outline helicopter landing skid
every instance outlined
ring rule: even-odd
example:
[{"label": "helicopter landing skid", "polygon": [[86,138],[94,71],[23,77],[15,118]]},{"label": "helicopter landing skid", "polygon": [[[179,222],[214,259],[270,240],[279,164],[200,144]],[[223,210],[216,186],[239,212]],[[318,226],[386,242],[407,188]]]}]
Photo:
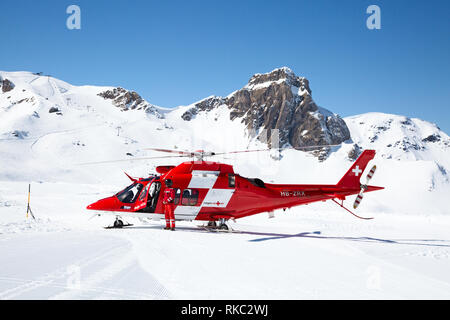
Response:
[{"label": "helicopter landing skid", "polygon": [[113,225],[111,226],[103,227],[106,229],[120,229],[124,227],[132,226],[134,225],[129,223],[125,223],[118,217],[116,217],[116,220],[115,220]]}]

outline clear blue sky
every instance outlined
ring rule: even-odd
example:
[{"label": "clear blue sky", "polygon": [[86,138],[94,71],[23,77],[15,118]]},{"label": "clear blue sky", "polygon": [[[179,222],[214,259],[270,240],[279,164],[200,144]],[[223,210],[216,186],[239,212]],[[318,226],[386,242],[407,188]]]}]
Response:
[{"label": "clear blue sky", "polygon": [[[86,1],[33,1],[3,1],[0,10],[0,70],[14,71],[18,70],[41,71],[76,85],[86,84],[120,86],[137,91],[149,102],[166,107],[189,104],[210,95],[225,95],[244,86],[252,74],[267,72],[277,67],[288,66],[298,75],[307,77],[310,81],[313,97],[318,104],[343,116],[373,111],[401,114],[434,122],[450,135],[450,0],[415,1],[397,0],[328,0],[264,1],[246,0],[121,1],[90,0]],[[81,30],[67,30],[66,25],[66,7],[76,3],[81,9]],[[366,29],[366,7],[376,3],[381,9],[381,30]]]}]

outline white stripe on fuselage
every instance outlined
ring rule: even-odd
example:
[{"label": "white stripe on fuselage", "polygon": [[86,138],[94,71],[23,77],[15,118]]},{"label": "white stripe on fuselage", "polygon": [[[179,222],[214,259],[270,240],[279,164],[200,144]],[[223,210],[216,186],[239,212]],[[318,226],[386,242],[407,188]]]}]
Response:
[{"label": "white stripe on fuselage", "polygon": [[221,171],[193,170],[191,174],[192,176],[188,186],[189,189],[193,188],[198,189],[208,189],[207,193],[201,205],[197,206],[184,206],[178,205],[175,210],[175,215],[176,219],[195,220],[198,214],[203,207],[210,207],[225,208],[227,205],[231,197],[234,190],[232,189],[213,189]]},{"label": "white stripe on fuselage", "polygon": [[175,208],[175,212],[174,212],[176,221],[177,220],[195,220],[198,214],[202,207],[203,206],[185,206],[179,205]]},{"label": "white stripe on fuselage", "polygon": [[209,171],[197,170],[193,170],[191,174],[192,174],[192,177],[188,186],[188,188],[210,189],[213,187],[218,178],[220,172],[218,171]]},{"label": "white stripe on fuselage", "polygon": [[234,192],[234,189],[210,189],[205,198],[202,204],[203,207],[214,207],[223,208],[227,207],[228,203],[230,200]]}]

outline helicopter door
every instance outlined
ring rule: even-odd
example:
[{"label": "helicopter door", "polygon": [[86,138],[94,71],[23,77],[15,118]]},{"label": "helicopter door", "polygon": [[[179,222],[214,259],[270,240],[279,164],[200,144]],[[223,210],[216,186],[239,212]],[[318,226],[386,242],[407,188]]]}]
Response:
[{"label": "helicopter door", "polygon": [[150,187],[150,183],[145,186],[145,187],[139,195],[135,203],[134,210],[139,210],[145,208],[147,205],[147,199]]},{"label": "helicopter door", "polygon": [[160,193],[161,186],[161,182],[157,181],[156,181],[152,183],[150,187],[148,196],[147,205],[144,211],[152,213],[155,212],[159,195]]}]

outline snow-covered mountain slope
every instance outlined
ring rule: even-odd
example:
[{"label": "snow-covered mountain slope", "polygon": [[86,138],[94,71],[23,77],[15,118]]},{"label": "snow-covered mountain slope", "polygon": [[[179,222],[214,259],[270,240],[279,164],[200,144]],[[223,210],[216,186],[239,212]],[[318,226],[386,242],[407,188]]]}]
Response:
[{"label": "snow-covered mountain slope", "polygon": [[404,116],[380,113],[373,112],[345,118],[347,125],[352,132],[352,140],[359,145],[370,145],[374,148],[380,150],[383,158],[401,160],[427,160],[441,162],[446,167],[450,164],[448,154],[450,147],[450,137],[442,131],[435,124],[415,118],[409,118]]},{"label": "snow-covered mountain slope", "polygon": [[397,212],[432,213],[449,213],[446,207],[446,195],[450,190],[450,137],[434,124],[418,119],[398,115],[379,113],[367,113],[365,114],[344,118],[350,130],[353,144],[350,154],[368,148],[377,150],[376,163],[382,164],[378,173],[386,187],[384,194],[382,207],[395,207]]},{"label": "snow-covered mountain slope", "polygon": [[[127,111],[124,107],[117,105],[115,100],[111,100],[98,95],[116,88],[109,87],[73,86],[52,77],[36,75],[28,72],[1,72],[0,76],[14,83],[14,89],[0,94],[0,142],[2,146],[2,169],[0,179],[27,180],[57,180],[61,179],[93,181],[89,179],[90,171],[72,167],[75,163],[95,160],[104,157],[121,158],[137,150],[129,147],[136,143],[133,132],[141,130],[140,138],[148,137],[148,126],[153,132],[164,124],[159,119],[168,111],[146,103],[139,109]],[[82,172],[89,172],[85,176]]]},{"label": "snow-covered mountain slope", "polygon": [[[99,162],[113,160],[131,160],[135,158],[162,155],[145,149],[151,147],[186,150],[201,149],[219,151],[243,150],[249,148],[265,148],[265,143],[248,132],[248,123],[235,115],[236,110],[225,103],[208,104],[213,100],[222,98],[210,97],[190,105],[167,109],[155,106],[142,99],[137,93],[120,88],[87,86],[74,86],[57,79],[28,72],[0,72],[1,81],[8,80],[8,90],[0,93],[0,180],[87,183],[101,183],[114,186],[118,189],[127,183],[123,170],[135,176],[146,176],[159,164],[178,164],[180,159],[108,162],[91,165],[82,165],[87,162]],[[374,149],[378,152],[374,162],[378,164],[378,171],[371,183],[386,187],[385,190],[366,196],[360,210],[413,213],[447,213],[444,194],[449,191],[450,153],[450,138],[435,125],[422,120],[381,113],[369,113],[343,119],[351,136],[338,147],[333,147],[325,161],[321,162],[310,153],[289,149],[282,151],[280,157],[276,152],[239,154],[215,159],[234,164],[235,171],[245,176],[259,177],[267,181],[286,183],[336,183],[362,149]],[[272,83],[256,89],[270,88],[274,84],[296,81],[304,81],[302,93],[310,92],[309,85],[304,78],[295,77],[287,71],[287,80],[279,77],[286,71],[282,68],[269,73],[252,77],[247,90],[260,86],[259,80]],[[186,114],[206,103],[209,107],[197,111],[187,122]],[[237,92],[230,94],[227,98],[234,96]]]}]

